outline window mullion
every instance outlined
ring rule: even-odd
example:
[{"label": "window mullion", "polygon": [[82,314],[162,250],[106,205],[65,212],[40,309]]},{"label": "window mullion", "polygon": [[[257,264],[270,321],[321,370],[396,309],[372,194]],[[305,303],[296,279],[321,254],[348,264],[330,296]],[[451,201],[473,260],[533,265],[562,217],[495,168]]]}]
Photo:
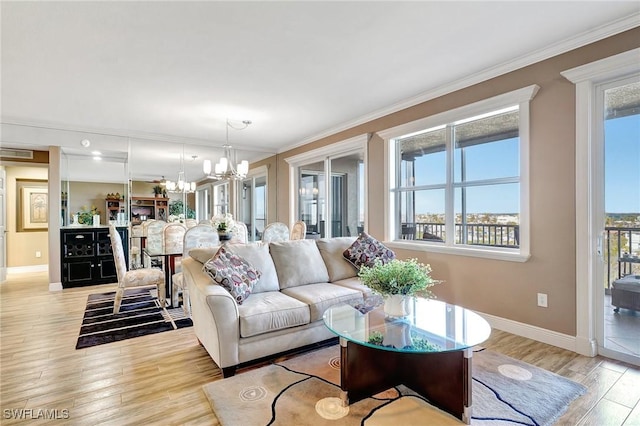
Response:
[{"label": "window mullion", "polygon": [[454,208],[454,188],[453,184],[454,180],[454,171],[453,132],[453,126],[448,125],[445,132],[446,138],[445,145],[446,149],[446,153],[445,157],[446,161],[446,174],[445,197],[445,245],[449,246],[453,246],[455,239],[455,228],[454,221],[455,217]]}]

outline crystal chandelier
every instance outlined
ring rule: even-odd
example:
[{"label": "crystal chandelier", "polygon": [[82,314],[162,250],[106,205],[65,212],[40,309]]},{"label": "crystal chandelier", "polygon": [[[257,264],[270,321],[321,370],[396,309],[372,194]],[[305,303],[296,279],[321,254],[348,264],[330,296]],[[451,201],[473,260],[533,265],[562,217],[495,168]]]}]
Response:
[{"label": "crystal chandelier", "polygon": [[224,153],[219,162],[215,164],[212,171],[212,165],[210,160],[204,160],[203,165],[203,170],[207,178],[210,178],[218,180],[238,180],[246,178],[249,170],[249,164],[247,160],[237,161],[235,152],[229,142],[229,129],[230,127],[236,130],[242,130],[248,127],[252,122],[247,120],[242,121],[243,127],[234,127],[227,119],[226,124],[226,144],[223,145]]}]

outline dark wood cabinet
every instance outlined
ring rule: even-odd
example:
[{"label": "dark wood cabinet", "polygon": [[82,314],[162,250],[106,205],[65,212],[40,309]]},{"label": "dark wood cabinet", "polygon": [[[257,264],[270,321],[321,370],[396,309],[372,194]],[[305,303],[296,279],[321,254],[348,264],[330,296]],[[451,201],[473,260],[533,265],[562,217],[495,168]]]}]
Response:
[{"label": "dark wood cabinet", "polygon": [[[61,229],[61,268],[62,274],[61,281],[64,288],[107,283],[117,283],[115,264],[111,250],[109,231],[109,227],[71,227]],[[125,259],[128,258],[128,227],[118,227],[117,229],[122,239],[125,255]]]}]

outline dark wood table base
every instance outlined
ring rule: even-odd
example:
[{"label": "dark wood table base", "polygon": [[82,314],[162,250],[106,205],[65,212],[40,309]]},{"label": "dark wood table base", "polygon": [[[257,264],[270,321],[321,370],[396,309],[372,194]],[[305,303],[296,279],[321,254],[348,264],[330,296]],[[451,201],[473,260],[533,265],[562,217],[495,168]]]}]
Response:
[{"label": "dark wood table base", "polygon": [[471,420],[472,392],[471,348],[456,351],[424,353],[404,353],[369,347],[351,342],[340,337],[341,353],[341,384],[343,405],[348,405],[398,385],[402,384],[424,397],[433,405],[455,416],[469,425]]}]

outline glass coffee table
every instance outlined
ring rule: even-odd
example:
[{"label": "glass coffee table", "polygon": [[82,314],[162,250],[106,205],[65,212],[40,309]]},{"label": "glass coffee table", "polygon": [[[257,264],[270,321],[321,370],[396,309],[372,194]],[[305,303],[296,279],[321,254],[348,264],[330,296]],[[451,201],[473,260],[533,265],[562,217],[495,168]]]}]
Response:
[{"label": "glass coffee table", "polygon": [[413,314],[406,317],[396,318],[386,316],[382,306],[375,308],[345,304],[336,305],[326,310],[323,317],[325,325],[339,337],[341,349],[341,384],[343,405],[348,405],[398,385],[403,384],[427,399],[431,404],[452,414],[468,424],[471,420],[472,396],[472,347],[485,341],[492,331],[487,321],[477,314],[462,307],[435,300],[413,298]]}]

